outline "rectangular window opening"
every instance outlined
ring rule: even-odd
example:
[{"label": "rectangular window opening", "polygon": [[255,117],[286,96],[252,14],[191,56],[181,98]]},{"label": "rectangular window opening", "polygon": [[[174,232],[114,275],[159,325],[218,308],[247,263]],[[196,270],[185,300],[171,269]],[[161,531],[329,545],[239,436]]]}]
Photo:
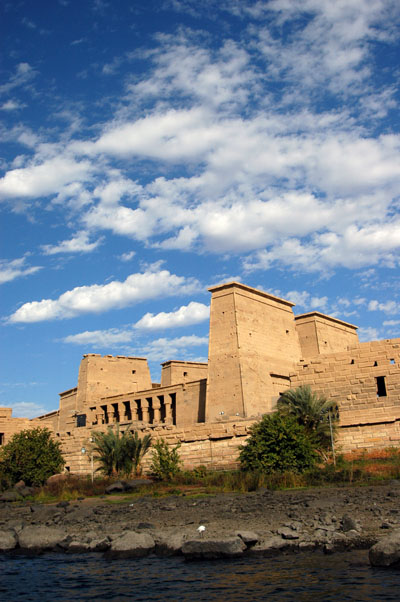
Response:
[{"label": "rectangular window opening", "polygon": [[385,378],[384,376],[378,376],[380,377],[376,377],[377,391],[377,397],[386,397],[387,395],[386,389]]},{"label": "rectangular window opening", "polygon": [[393,359],[390,359],[390,364],[395,364],[395,359],[391,358]]},{"label": "rectangular window opening", "polygon": [[76,425],[78,428],[87,426],[86,425],[86,414],[79,414],[81,415],[77,415],[76,420],[77,418],[77,423]]}]

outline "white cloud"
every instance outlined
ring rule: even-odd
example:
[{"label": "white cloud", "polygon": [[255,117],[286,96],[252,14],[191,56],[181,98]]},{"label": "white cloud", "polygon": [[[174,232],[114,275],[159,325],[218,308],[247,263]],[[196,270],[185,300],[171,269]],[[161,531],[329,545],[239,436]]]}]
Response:
[{"label": "white cloud", "polygon": [[255,255],[244,260],[244,266],[246,270],[265,269],[279,263],[288,266],[292,269],[308,271],[316,271],[327,268],[346,267],[352,269],[370,265],[382,263],[388,267],[395,267],[398,263],[398,250],[400,246],[400,220],[392,223],[368,225],[358,227],[354,225],[347,226],[342,233],[332,232],[325,232],[321,234],[314,234],[310,242],[294,238],[288,238],[280,245],[272,246],[267,250],[258,251]]},{"label": "white cloud", "polygon": [[69,335],[63,339],[63,342],[71,344],[84,345],[92,345],[98,348],[111,348],[120,344],[130,342],[134,336],[132,330],[109,329],[105,330],[87,331],[73,335]]},{"label": "white cloud", "polygon": [[365,342],[379,339],[379,331],[377,328],[371,327],[360,327],[357,332],[358,334],[359,339],[361,342]]},{"label": "white cloud", "polygon": [[371,300],[368,305],[368,311],[382,311],[386,313],[392,313],[396,314],[400,312],[400,304],[393,300],[389,300],[383,303],[381,303],[376,300]]},{"label": "white cloud", "polygon": [[40,266],[26,266],[26,256],[21,258],[9,261],[5,260],[0,260],[0,284],[11,281],[18,278],[33,274],[43,268]]},{"label": "white cloud", "polygon": [[319,309],[326,310],[327,303],[328,301],[328,297],[326,296],[322,296],[324,297],[312,297],[310,301],[310,305],[311,309]]},{"label": "white cloud", "polygon": [[27,198],[34,198],[40,196],[45,196],[56,193],[65,185],[81,179],[87,177],[91,170],[93,169],[89,161],[84,161],[78,162],[71,158],[60,156],[48,159],[40,164],[31,164],[26,167],[12,170],[7,172],[4,177],[0,179],[0,199],[14,198],[18,197]]},{"label": "white cloud", "polygon": [[20,417],[27,418],[31,419],[37,417],[46,413],[49,411],[42,405],[32,402],[17,402],[13,403],[2,403],[1,405],[4,407],[12,407],[12,417]]},{"label": "white cloud", "polygon": [[25,105],[18,101],[9,99],[11,100],[9,100],[5,102],[0,106],[0,110],[7,111],[14,111],[23,108]]},{"label": "white cloud", "polygon": [[136,252],[135,251],[132,251],[124,253],[123,254],[119,256],[119,259],[124,262],[129,262],[136,254]]},{"label": "white cloud", "polygon": [[89,242],[90,236],[88,232],[82,231],[76,234],[73,238],[61,242],[57,245],[42,245],[41,247],[45,255],[51,255],[63,253],[88,253],[94,251],[101,243],[103,239],[99,239],[93,242]]},{"label": "white cloud", "polygon": [[400,320],[386,320],[388,321],[384,321],[383,324],[385,326],[395,326],[400,325]]},{"label": "white cloud", "polygon": [[14,323],[22,322],[27,323],[49,320],[70,318],[89,313],[99,313],[114,309],[125,307],[145,300],[168,296],[182,295],[193,293],[199,289],[199,282],[192,278],[186,278],[175,275],[166,270],[161,270],[159,264],[155,264],[145,272],[132,274],[123,282],[115,281],[102,285],[81,286],[65,292],[57,300],[47,299],[25,303],[9,318],[9,322]]},{"label": "white cloud", "polygon": [[[62,146],[41,144],[31,162],[21,156],[0,182],[0,195],[4,198],[31,198],[54,195],[53,203],[75,209],[78,227],[130,237],[158,249],[220,253],[254,253],[243,261],[246,270],[263,269],[277,265],[303,271],[327,271],[342,267],[353,269],[369,265],[397,266],[400,241],[400,222],[394,218],[400,179],[400,135],[387,133],[378,135],[352,106],[358,102],[377,118],[396,106],[393,84],[372,89],[368,80],[375,65],[369,60],[373,41],[391,44],[398,10],[395,3],[379,0],[354,0],[333,3],[329,0],[276,0],[266,3],[212,3],[216,11],[228,11],[254,20],[239,43],[221,34],[221,44],[210,44],[202,33],[181,29],[173,35],[158,34],[154,48],[142,50],[149,67],[141,78],[126,79],[126,94],[112,121],[105,123],[97,138],[80,138]],[[128,52],[111,62],[106,71],[131,58]],[[185,167],[178,177],[165,177],[166,170],[176,171]],[[321,89],[330,97],[328,104],[314,92]],[[29,65],[20,64],[19,75],[31,73]],[[352,96],[352,103],[344,104],[343,97]],[[117,158],[119,167],[109,167]]]},{"label": "white cloud", "polygon": [[209,318],[209,307],[203,304],[196,302],[191,302],[186,306],[182,306],[177,310],[173,312],[161,312],[155,315],[150,313],[145,314],[135,325],[136,329],[153,330],[164,329],[187,326],[203,322]]},{"label": "white cloud", "polygon": [[309,303],[310,295],[308,292],[304,291],[290,291],[284,295],[285,299],[292,302],[293,303],[297,306],[300,306],[307,307]]},{"label": "white cloud", "polygon": [[[190,351],[191,347],[208,346],[208,337],[199,337],[194,335],[193,335],[169,339],[165,338],[160,338],[142,347],[141,351],[143,356],[148,358],[151,361],[167,361],[171,359],[177,359],[190,360],[194,361]],[[196,361],[208,361],[201,358],[196,358]]]},{"label": "white cloud", "polygon": [[36,72],[27,62],[22,62],[17,65],[14,75],[9,78],[8,82],[0,86],[0,94],[6,94],[10,92],[14,89],[27,84],[36,76]]}]

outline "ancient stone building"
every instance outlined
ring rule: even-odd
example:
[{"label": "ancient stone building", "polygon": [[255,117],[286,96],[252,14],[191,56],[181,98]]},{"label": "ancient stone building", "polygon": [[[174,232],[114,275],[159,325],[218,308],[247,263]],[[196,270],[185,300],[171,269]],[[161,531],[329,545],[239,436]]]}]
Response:
[{"label": "ancient stone building", "polygon": [[264,414],[274,410],[279,395],[288,388],[306,384],[336,401],[340,412],[339,445],[343,451],[364,448],[396,446],[400,441],[400,339],[359,343],[356,326],[318,312],[312,312],[294,316],[292,303],[239,283],[234,282],[211,287],[210,331],[208,363],[168,361],[162,364],[161,383],[152,383],[146,358],[85,355],[80,366],[77,386],[60,394],[59,409],[33,420],[11,418],[11,410],[0,407],[0,442],[5,443],[13,433],[30,426],[47,425],[62,443],[68,469],[74,472],[90,472],[90,432],[118,423],[123,429],[128,425],[142,433],[151,433],[154,438],[162,437],[172,444],[181,442],[181,454],[187,467],[205,464],[216,469],[236,466],[238,446],[244,442],[250,426]]}]

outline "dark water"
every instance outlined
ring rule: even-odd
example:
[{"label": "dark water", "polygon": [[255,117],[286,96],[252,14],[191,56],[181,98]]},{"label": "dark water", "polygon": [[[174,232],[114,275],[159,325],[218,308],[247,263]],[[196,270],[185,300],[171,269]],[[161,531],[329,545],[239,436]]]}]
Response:
[{"label": "dark water", "polygon": [[320,553],[283,556],[276,558],[259,558],[222,561],[185,562],[179,558],[166,559],[148,558],[137,560],[107,560],[98,555],[49,555],[31,558],[0,556],[0,601],[63,601],[86,600],[183,601],[230,602],[268,600],[326,601],[333,600],[384,601],[400,599],[400,570],[371,568],[368,564],[366,551],[324,556]]}]

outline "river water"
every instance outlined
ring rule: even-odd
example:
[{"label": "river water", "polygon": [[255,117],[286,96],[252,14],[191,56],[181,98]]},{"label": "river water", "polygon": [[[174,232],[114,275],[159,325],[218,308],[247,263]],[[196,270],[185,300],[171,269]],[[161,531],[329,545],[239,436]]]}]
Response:
[{"label": "river water", "polygon": [[367,560],[367,551],[346,553],[325,556],[321,553],[305,553],[274,558],[245,558],[229,560],[186,562],[177,557],[163,559],[154,557],[125,560],[108,560],[99,555],[69,555],[51,554],[31,558],[23,556],[0,556],[0,600],[13,602],[17,600],[45,602],[52,601],[97,601],[110,600],[206,602],[252,602],[262,600],[328,601],[332,600],[385,601],[400,600],[400,569],[379,569],[370,567]]}]

